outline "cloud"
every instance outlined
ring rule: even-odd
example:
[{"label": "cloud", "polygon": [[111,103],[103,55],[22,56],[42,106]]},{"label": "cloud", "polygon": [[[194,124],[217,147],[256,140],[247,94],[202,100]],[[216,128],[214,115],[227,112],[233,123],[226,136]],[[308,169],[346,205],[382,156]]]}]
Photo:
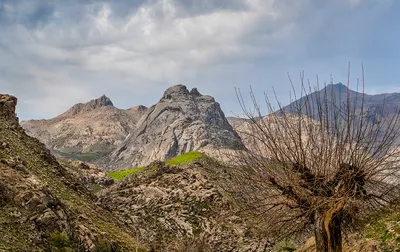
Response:
[{"label": "cloud", "polygon": [[[150,105],[157,101],[166,87],[178,83],[199,87],[200,91],[216,96],[223,106],[236,109],[233,86],[245,87],[250,84],[262,89],[271,89],[272,84],[279,85],[278,92],[283,94],[288,87],[279,83],[287,83],[286,72],[294,70],[295,74],[305,67],[329,77],[329,72],[326,68],[336,68],[340,66],[345,69],[348,60],[360,61],[370,54],[370,48],[385,42],[375,39],[373,44],[368,42],[379,28],[379,19],[393,9],[394,2],[387,0],[380,1],[372,0],[355,1],[347,0],[324,2],[313,0],[298,1],[290,0],[213,0],[197,1],[193,0],[105,1],[44,1],[22,1],[0,0],[0,85],[2,92],[11,92],[21,98],[20,114],[22,118],[50,117],[59,114],[77,102],[83,102],[105,93],[113,98],[114,103],[124,108],[140,104]],[[353,13],[356,6],[361,11]],[[339,78],[344,76],[339,70]]]}]

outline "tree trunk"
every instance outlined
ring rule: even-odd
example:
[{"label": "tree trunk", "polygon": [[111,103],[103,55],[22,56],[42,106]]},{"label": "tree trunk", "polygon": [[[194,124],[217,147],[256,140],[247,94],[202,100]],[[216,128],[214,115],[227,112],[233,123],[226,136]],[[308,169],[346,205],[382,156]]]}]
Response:
[{"label": "tree trunk", "polygon": [[342,236],[341,232],[342,214],[342,208],[341,204],[339,204],[330,209],[320,209],[316,210],[315,215],[315,228],[316,252],[342,252]]}]

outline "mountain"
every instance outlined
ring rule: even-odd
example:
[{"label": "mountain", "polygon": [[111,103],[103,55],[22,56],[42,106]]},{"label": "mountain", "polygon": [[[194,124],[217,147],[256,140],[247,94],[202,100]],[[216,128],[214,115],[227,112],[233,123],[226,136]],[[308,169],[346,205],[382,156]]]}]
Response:
[{"label": "mountain", "polygon": [[102,97],[90,101],[84,104],[77,104],[64,113],[50,120],[31,120],[20,123],[28,134],[41,140],[55,155],[66,158],[88,161],[94,161],[99,158],[110,153],[113,150],[123,141],[134,127],[136,123],[148,108],[140,106],[126,110],[122,110],[115,107],[109,98],[103,95]]},{"label": "mountain", "polygon": [[[313,113],[313,118],[317,120],[320,117],[318,113],[318,102],[323,102],[326,97],[327,107],[323,104],[319,107],[322,107],[322,114],[327,109],[329,111],[333,111],[332,103],[336,104],[336,110],[341,104],[342,108],[342,113],[346,113],[345,104],[347,104],[347,99],[349,99],[351,104],[351,109],[355,108],[355,115],[361,115],[361,108],[368,117],[368,123],[374,123],[381,114],[383,119],[392,117],[398,111],[400,104],[400,93],[388,93],[372,95],[361,93],[350,89],[345,85],[341,83],[336,84],[330,84],[318,91],[309,93],[307,97],[302,97],[290,103],[289,105],[282,107],[282,110],[291,115],[286,118],[290,123],[296,124],[296,120],[298,120],[298,106],[301,106],[301,114],[303,115]],[[255,145],[251,140],[252,125],[254,126],[248,118],[231,117],[227,119],[234,129],[240,136],[245,146],[250,149]],[[384,130],[389,120],[382,124],[382,131],[377,135],[379,140],[385,134]],[[269,124],[275,122],[270,122],[269,115],[267,115],[261,118],[265,123]],[[310,104],[311,110],[306,111],[304,104]],[[279,116],[282,111],[279,110],[275,112]],[[362,106],[362,99],[364,99],[363,104],[363,109]],[[334,113],[330,112],[331,117]]]},{"label": "mountain", "polygon": [[45,148],[44,144],[26,134],[23,128],[19,126],[15,111],[17,98],[6,95],[0,95],[0,251],[235,251],[264,251],[270,244],[268,240],[261,237],[257,230],[253,230],[253,224],[240,216],[242,212],[233,198],[223,190],[225,167],[214,160],[204,156],[185,164],[167,164],[163,162],[154,162],[141,171],[115,183],[103,172],[90,165],[81,162],[58,160]]},{"label": "mountain", "polygon": [[[199,153],[187,153],[165,162],[154,162],[119,181],[113,181],[106,174],[95,167],[81,162],[69,162],[57,159],[38,140],[27,135],[19,125],[15,110],[17,98],[0,94],[0,251],[178,251],[273,251],[294,250],[293,245],[301,244],[303,238],[297,236],[277,244],[265,235],[264,229],[270,228],[267,221],[256,216],[250,216],[241,202],[253,194],[237,196],[238,189],[235,174],[238,170],[227,167],[215,160]],[[384,212],[370,220],[365,232],[352,239],[361,251],[392,251],[398,247],[400,215],[396,204],[396,209]],[[248,184],[252,189],[255,180],[251,179]],[[350,243],[349,248],[355,249]]]},{"label": "mountain", "polygon": [[228,122],[219,105],[213,97],[201,94],[195,88],[190,91],[183,85],[177,85],[167,89],[158,103],[150,107],[144,114],[126,139],[110,156],[105,158],[103,167],[113,170],[124,169],[147,165],[153,161],[158,160],[165,160],[183,153],[189,152],[194,150],[204,152],[214,156],[220,149],[237,149],[243,147],[241,139]]},{"label": "mountain", "polygon": [[[360,92],[355,91],[350,89],[345,85],[341,83],[335,84],[330,84],[325,87],[319,91],[312,92],[308,97],[315,109],[318,97],[323,98],[326,92],[328,101],[330,101],[335,98],[337,106],[347,102],[348,97],[352,103],[352,107],[356,101],[356,110],[361,110],[361,102],[363,96],[364,102],[364,111],[369,111],[373,113],[381,113],[383,108],[386,115],[391,115],[395,113],[400,104],[400,93],[386,93],[373,95],[365,94],[364,95]],[[288,112],[298,104],[304,103],[304,96],[286,106],[282,108]],[[315,111],[314,117],[318,117],[317,115],[317,111]]]},{"label": "mountain", "polygon": [[96,198],[86,183],[82,183],[82,176],[73,174],[87,174],[90,170],[94,171],[93,183],[110,183],[109,178],[94,169],[81,166],[86,172],[79,171],[60,164],[38,140],[27,135],[19,125],[15,112],[17,101],[15,97],[0,94],[0,251],[136,251],[136,240],[129,228],[122,228],[122,223],[115,215],[96,204]]}]

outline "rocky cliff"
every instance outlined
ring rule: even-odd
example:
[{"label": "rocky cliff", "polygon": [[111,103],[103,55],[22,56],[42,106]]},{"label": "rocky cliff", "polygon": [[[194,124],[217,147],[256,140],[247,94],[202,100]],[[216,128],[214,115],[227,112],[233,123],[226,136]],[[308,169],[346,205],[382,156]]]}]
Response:
[{"label": "rocky cliff", "polygon": [[[66,167],[61,165],[39,141],[25,134],[24,130],[18,126],[18,120],[15,114],[16,98],[8,95],[0,95],[0,251],[135,251],[135,238],[127,232],[129,228],[121,229],[118,219],[112,214],[96,204],[96,199],[86,184],[81,182],[82,175],[76,175]],[[105,177],[100,174],[93,182],[108,181]]]},{"label": "rocky cliff", "polygon": [[137,124],[135,129],[131,131],[129,137],[112,153],[111,157],[104,160],[104,167],[107,169],[124,169],[146,165],[155,160],[165,160],[183,153],[195,150],[204,152],[213,155],[220,149],[237,149],[242,147],[241,139],[228,122],[218,103],[210,96],[200,94],[197,89],[193,89],[189,92],[185,86],[181,85],[177,85],[167,89],[158,103],[152,106],[146,111]]},{"label": "rocky cliff", "polygon": [[5,119],[6,120],[10,123],[15,125],[18,124],[18,118],[16,115],[15,110],[17,103],[17,98],[13,96],[0,94],[0,117]]},{"label": "rocky cliff", "polygon": [[126,137],[146,110],[147,108],[143,106],[127,110],[123,110],[116,108],[108,97],[104,96],[99,98],[92,100],[85,104],[77,104],[64,113],[50,120],[34,120],[26,121],[21,123],[28,134],[39,139],[55,154],[62,157],[87,161],[94,161],[103,156],[108,154],[118,146]]}]

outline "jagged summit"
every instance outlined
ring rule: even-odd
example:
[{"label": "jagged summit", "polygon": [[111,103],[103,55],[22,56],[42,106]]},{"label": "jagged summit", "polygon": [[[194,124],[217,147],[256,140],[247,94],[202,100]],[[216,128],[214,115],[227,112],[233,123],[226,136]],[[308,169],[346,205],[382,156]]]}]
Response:
[{"label": "jagged summit", "polygon": [[163,97],[161,98],[160,102],[164,100],[168,100],[169,103],[173,102],[189,100],[193,101],[196,100],[202,100],[206,102],[215,102],[215,99],[211,96],[207,95],[203,95],[199,92],[197,88],[193,88],[189,93],[189,91],[186,86],[180,84],[171,87],[167,89],[164,93]]},{"label": "jagged summit", "polygon": [[330,84],[326,86],[326,89],[329,90],[333,89],[336,92],[341,92],[349,90],[349,88],[345,85],[340,82],[336,84]]},{"label": "jagged summit", "polygon": [[113,106],[113,104],[111,100],[106,95],[102,95],[102,96],[96,99],[94,99],[85,104],[88,106],[92,106],[94,108],[106,106]]},{"label": "jagged summit", "polygon": [[189,100],[191,95],[192,95],[186,87],[186,86],[180,84],[167,88],[169,89],[165,90],[163,97],[162,96],[161,100],[184,100],[189,98]]},{"label": "jagged summit", "polygon": [[194,96],[201,96],[201,93],[196,89],[198,88],[193,88],[190,92],[191,95]]},{"label": "jagged summit", "polygon": [[114,106],[111,100],[107,96],[103,95],[102,96],[96,99],[90,100],[89,102],[85,103],[79,103],[75,105],[70,109],[66,112],[59,116],[72,116],[83,112],[87,112],[93,110],[103,107],[111,106],[112,107]]},{"label": "jagged summit", "polygon": [[28,134],[39,139],[58,156],[68,158],[93,161],[104,155],[106,155],[110,152],[123,141],[146,110],[144,106],[128,110],[124,110],[116,108],[108,97],[104,95],[85,103],[77,104],[64,113],[50,120],[30,121],[23,122],[22,125]]},{"label": "jagged summit", "polygon": [[180,154],[196,150],[196,151],[213,152],[218,149],[235,149],[243,146],[240,138],[228,122],[218,103],[211,96],[205,95],[201,95],[197,89],[188,90],[184,85],[177,85],[169,88],[165,91],[163,96],[158,103],[150,107],[143,115],[127,139],[114,151],[109,159],[104,161],[104,168],[117,170],[146,165],[155,160],[164,160]]}]

